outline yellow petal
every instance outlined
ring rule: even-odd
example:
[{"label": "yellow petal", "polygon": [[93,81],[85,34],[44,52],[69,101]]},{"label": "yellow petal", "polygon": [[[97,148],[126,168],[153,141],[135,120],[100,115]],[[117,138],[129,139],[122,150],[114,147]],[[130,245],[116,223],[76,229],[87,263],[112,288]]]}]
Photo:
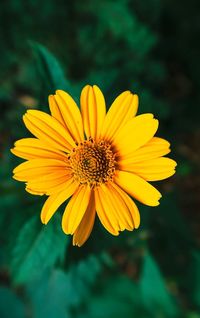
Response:
[{"label": "yellow petal", "polygon": [[134,163],[127,165],[120,166],[121,170],[132,172],[140,176],[146,180],[149,181],[156,181],[161,180],[167,178],[175,173],[176,162],[173,160],[169,158],[163,157],[159,157],[161,158],[158,158],[146,161]]},{"label": "yellow petal", "polygon": [[23,116],[24,122],[26,126],[33,135],[41,140],[45,143],[50,145],[50,146],[55,148],[66,152],[71,150],[71,149],[76,146],[72,138],[67,131],[56,119],[49,115],[43,112],[36,110],[28,110],[26,114]]},{"label": "yellow petal", "polygon": [[67,234],[74,234],[74,233],[79,225],[87,209],[89,203],[91,192],[91,188],[87,185],[80,185],[76,192],[74,194],[67,206],[63,215],[62,222],[62,227],[63,231]]},{"label": "yellow petal", "polygon": [[55,95],[54,96],[56,102],[59,108],[60,112],[60,113],[65,124],[65,126],[68,130],[69,134],[73,137],[72,138],[78,142],[80,142],[84,140],[83,124],[81,114],[79,109],[77,105],[71,96],[67,93],[61,90],[57,90]]},{"label": "yellow petal", "polygon": [[139,175],[144,179],[147,181],[158,181],[163,180],[170,177],[174,175],[176,171],[173,169],[168,171],[155,173],[149,172],[150,173],[146,172],[138,174]]},{"label": "yellow petal", "polygon": [[49,174],[55,171],[64,171],[69,169],[69,166],[64,161],[53,159],[34,159],[24,162],[16,167],[13,171],[15,179],[21,181],[26,181],[33,180],[41,176],[46,176],[44,175]]},{"label": "yellow petal", "polygon": [[154,119],[152,114],[144,114],[134,117],[133,119],[129,120],[127,124],[121,128],[119,132],[116,136],[113,141],[113,143],[118,151],[120,156],[124,156],[134,152],[136,150],[145,144],[153,137],[156,132],[158,128],[158,120]]},{"label": "yellow petal", "polygon": [[146,181],[140,177],[132,173],[123,171],[117,171],[114,181],[125,191],[129,194],[134,198],[146,205],[151,206],[155,206],[159,205],[159,201],[158,201],[161,197],[161,195],[159,191]]},{"label": "yellow petal", "polygon": [[31,189],[31,191],[45,193],[46,195],[50,195],[53,193],[57,193],[58,191],[62,191],[66,186],[67,188],[68,181],[72,176],[71,170],[60,170],[62,171],[58,171],[42,176],[41,176],[36,179],[29,181],[27,184],[26,190],[30,192]]},{"label": "yellow petal", "polygon": [[25,190],[29,193],[33,195],[38,195],[42,196],[45,195],[45,192],[35,191],[26,187],[26,189]]},{"label": "yellow petal", "polygon": [[58,184],[55,186],[47,190],[42,192],[38,190],[38,191],[31,187],[33,186],[29,184],[31,183],[27,183],[27,185],[25,189],[28,193],[35,195],[42,195],[40,196],[44,195],[51,196],[52,194],[56,194],[61,192],[66,189],[66,182],[62,182],[64,183]]},{"label": "yellow petal", "polygon": [[42,209],[41,214],[41,219],[42,223],[47,224],[48,222],[56,211],[60,206],[62,204],[75,192],[78,186],[78,183],[74,182],[71,178],[66,185],[66,188],[61,192],[54,194],[51,195],[46,201]]},{"label": "yellow petal", "polygon": [[49,99],[48,97],[50,111],[52,116],[56,119],[65,127],[66,127],[65,121],[64,120],[60,109],[59,106],[56,101],[54,97],[54,95],[49,95]]},{"label": "yellow petal", "polygon": [[95,219],[95,208],[94,193],[92,190],[89,203],[85,213],[82,219],[73,236],[73,245],[82,246],[88,238],[89,237],[93,227]]},{"label": "yellow petal", "polygon": [[40,140],[35,138],[25,138],[15,142],[15,146],[11,151],[12,153],[21,158],[29,160],[32,159],[46,158],[47,159],[54,159],[63,160],[67,158],[68,156],[67,154],[49,146]]},{"label": "yellow petal", "polygon": [[169,158],[164,157],[160,157],[160,158],[153,159],[151,160],[133,164],[127,169],[125,170],[130,171],[131,171],[139,175],[143,178],[148,181],[156,181],[165,179],[171,176],[175,173],[175,168],[178,164],[173,160]]},{"label": "yellow petal", "polygon": [[103,124],[103,128],[101,134],[101,136],[107,140],[111,141],[122,127],[136,114],[138,107],[138,96],[128,91],[125,91],[117,97],[111,106],[106,116],[105,120]]},{"label": "yellow petal", "polygon": [[100,134],[106,111],[105,100],[103,95],[101,91],[96,85],[92,86],[87,85],[83,89],[81,93],[80,101],[81,105],[81,109],[84,125],[85,135],[86,133],[87,138],[91,137],[95,139],[98,139]]},{"label": "yellow petal", "polygon": [[117,191],[117,187],[114,187],[112,183],[108,182],[106,185],[102,183],[101,189],[104,193],[104,198],[105,202],[102,203],[109,208],[106,210],[108,211],[114,215],[119,225],[120,232],[126,229],[129,230],[133,230],[134,226],[134,222],[131,214],[122,196],[121,196],[119,191]]},{"label": "yellow petal", "polygon": [[113,235],[117,236],[118,235],[120,230],[120,226],[115,214],[114,215],[112,210],[109,210],[106,197],[101,187],[101,186],[94,188],[95,195],[95,199],[96,211],[99,218],[102,224],[106,229],[109,232]]},{"label": "yellow petal", "polygon": [[124,165],[128,166],[138,162],[154,159],[163,156],[167,154],[171,151],[169,147],[170,147],[170,143],[168,142],[164,139],[156,137],[153,137],[152,139],[143,146],[132,153],[127,155],[121,156],[118,159],[119,165],[126,166]]},{"label": "yellow petal", "polygon": [[119,186],[112,182],[112,186],[116,191],[116,195],[118,195],[125,204],[126,206],[126,212],[128,216],[130,214],[132,218],[132,222],[134,223],[134,227],[137,228],[139,227],[140,223],[140,214],[138,209],[136,205],[132,199],[122,190]]}]

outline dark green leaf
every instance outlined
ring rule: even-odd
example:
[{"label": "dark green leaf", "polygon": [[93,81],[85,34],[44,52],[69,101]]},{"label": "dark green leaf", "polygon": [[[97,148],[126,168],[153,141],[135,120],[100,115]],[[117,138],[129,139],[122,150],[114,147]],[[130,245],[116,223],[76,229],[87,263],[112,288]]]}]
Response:
[{"label": "dark green leaf", "polygon": [[177,314],[177,309],[173,300],[167,288],[161,273],[155,261],[152,256],[147,252],[144,257],[142,271],[140,280],[139,284],[141,293],[142,300],[146,308],[151,312],[155,313],[154,317],[175,317]]},{"label": "dark green leaf", "polygon": [[24,305],[21,301],[12,291],[5,287],[0,287],[0,317],[3,318],[25,318],[25,309]]},{"label": "dark green leaf", "polygon": [[27,292],[33,306],[34,318],[41,318],[45,317],[52,318],[58,318],[69,317],[71,310],[78,308],[83,304],[90,299],[93,287],[97,279],[99,273],[102,267],[101,260],[91,255],[90,257],[76,265],[70,266],[67,273],[65,273],[60,270],[46,271],[43,276],[35,280],[28,285]]},{"label": "dark green leaf", "polygon": [[28,221],[20,231],[19,235],[16,239],[16,244],[13,250],[11,263],[11,267],[12,273],[15,283],[22,283],[28,281],[32,279],[38,275],[42,275],[45,269],[53,266],[57,260],[63,259],[65,251],[66,246],[68,241],[68,237],[63,233],[61,229],[59,217],[54,217],[49,224],[45,226],[41,224],[38,216],[34,216]]},{"label": "dark green leaf", "polygon": [[60,270],[54,270],[50,272],[46,271],[41,279],[36,280],[27,287],[27,292],[32,304],[33,318],[42,318],[46,317],[51,318],[63,318],[63,317],[67,318],[69,317],[67,313],[68,309],[68,304],[70,295],[68,295],[68,280],[66,274]]},{"label": "dark green leaf", "polygon": [[106,317],[113,318],[119,318],[123,317],[130,318],[135,317],[146,318],[145,311],[142,307],[141,299],[137,284],[136,284],[128,278],[120,275],[114,276],[106,278],[100,283],[100,288],[91,296],[90,300],[87,304],[86,310],[79,316],[82,318],[104,318],[106,312]]},{"label": "dark green leaf", "polygon": [[49,91],[50,89],[52,94],[57,89],[69,90],[70,89],[70,85],[68,81],[66,79],[64,75],[63,69],[61,67],[59,63],[52,53],[49,52],[47,48],[40,44],[35,42],[30,42],[33,49],[36,55],[38,64],[39,71],[43,80],[44,83],[49,83]]},{"label": "dark green leaf", "polygon": [[92,255],[86,259],[71,267],[67,273],[68,285],[68,296],[69,300],[68,301],[71,306],[77,306],[90,297],[92,287],[96,281],[98,275],[102,269],[102,262],[100,258]]}]

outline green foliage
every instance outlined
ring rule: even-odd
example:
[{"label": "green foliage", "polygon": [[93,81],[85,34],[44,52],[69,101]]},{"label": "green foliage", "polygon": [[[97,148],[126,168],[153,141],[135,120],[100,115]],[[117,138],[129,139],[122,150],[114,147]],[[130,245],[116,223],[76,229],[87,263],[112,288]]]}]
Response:
[{"label": "green foliage", "polygon": [[31,280],[35,278],[35,276],[42,275],[44,274],[45,269],[50,268],[59,260],[62,260],[66,249],[66,245],[68,241],[66,237],[63,233],[60,227],[60,218],[55,217],[53,222],[50,222],[48,226],[42,226],[37,217],[34,216],[23,226],[18,235],[16,239],[15,245],[11,257],[11,270],[13,278],[15,283],[23,283]]},{"label": "green foliage", "polygon": [[143,318],[148,317],[156,318],[157,317],[178,317],[178,312],[173,299],[166,287],[162,276],[153,257],[148,253],[146,253],[143,260],[143,266],[139,281],[137,282],[132,281],[125,276],[119,275],[116,277],[105,278],[105,281],[101,282],[98,291],[93,294],[89,301],[85,311],[80,317],[83,318],[89,317],[94,318],[103,318],[106,314],[110,318],[125,316],[129,318],[138,316]]},{"label": "green foliage", "polygon": [[105,317],[105,312],[109,318],[119,318],[125,316],[128,318],[140,315],[141,318],[145,317],[144,315],[145,311],[140,307],[141,303],[139,298],[138,289],[136,285],[127,278],[122,276],[115,277],[109,278],[105,281],[103,286],[98,293],[93,295],[93,296],[88,303],[87,310],[80,315],[81,318],[101,318]]},{"label": "green foliage", "polygon": [[42,45],[35,42],[30,42],[32,49],[36,56],[36,61],[38,65],[39,77],[41,78],[41,82],[45,84],[46,85],[45,90],[45,91],[49,91],[49,93],[58,89],[66,90],[70,90],[70,86],[65,77],[64,74],[63,70],[55,57],[43,46]]},{"label": "green foliage", "polygon": [[5,318],[25,318],[25,307],[21,300],[9,289],[5,287],[0,287],[0,317]]},{"label": "green foliage", "polygon": [[78,264],[69,267],[67,273],[60,270],[54,270],[44,273],[43,276],[27,285],[27,294],[32,304],[34,317],[37,318],[47,317],[52,318],[73,317],[73,311],[77,312],[77,308],[81,308],[82,305],[90,300],[92,289],[102,269],[102,262],[101,258],[96,258],[95,256],[91,256],[87,259],[82,261]]},{"label": "green foliage", "polygon": [[68,293],[68,281],[65,273],[60,270],[54,270],[49,273],[45,271],[43,276],[40,280],[36,281],[27,287],[27,294],[31,301],[32,305],[32,309],[34,318],[39,318],[46,317],[53,318],[55,317],[60,318],[67,317],[65,318],[71,317],[67,314],[68,304],[68,300],[70,299],[70,295]]},{"label": "green foliage", "polygon": [[155,261],[149,253],[146,253],[144,257],[140,283],[141,296],[145,306],[151,312],[153,312],[155,307],[157,312],[155,317],[175,317],[177,314],[177,310],[175,306],[174,302],[168,292],[164,281],[159,269]]}]

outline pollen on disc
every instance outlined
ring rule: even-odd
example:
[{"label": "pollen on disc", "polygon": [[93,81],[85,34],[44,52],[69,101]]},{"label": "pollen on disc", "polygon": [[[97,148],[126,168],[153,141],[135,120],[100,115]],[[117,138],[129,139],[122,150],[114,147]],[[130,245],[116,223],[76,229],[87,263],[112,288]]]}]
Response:
[{"label": "pollen on disc", "polygon": [[72,168],[75,179],[81,183],[86,183],[92,185],[97,185],[101,183],[104,183],[112,179],[113,175],[115,171],[115,166],[116,162],[115,159],[115,155],[111,149],[111,145],[104,141],[94,142],[91,138],[84,142],[77,145],[77,147],[73,149],[69,156],[69,162]]}]

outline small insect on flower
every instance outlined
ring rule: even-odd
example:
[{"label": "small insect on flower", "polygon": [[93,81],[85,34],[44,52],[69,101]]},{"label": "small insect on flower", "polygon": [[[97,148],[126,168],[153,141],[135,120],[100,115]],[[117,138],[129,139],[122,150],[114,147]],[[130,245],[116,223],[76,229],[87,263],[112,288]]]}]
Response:
[{"label": "small insect on flower", "polygon": [[27,138],[18,140],[11,151],[17,156],[27,160],[14,169],[14,178],[19,181],[26,182],[26,190],[35,195],[48,195],[41,212],[41,220],[46,225],[55,212],[67,199],[71,198],[65,209],[62,219],[62,228],[65,233],[73,235],[73,244],[80,246],[88,239],[94,224],[96,213],[103,226],[113,235],[118,235],[120,231],[138,229],[140,222],[140,216],[137,206],[131,198],[132,197],[146,205],[157,206],[161,197],[160,192],[148,182],[160,180],[170,177],[175,173],[176,162],[164,156],[170,152],[170,144],[165,140],[154,136],[158,128],[158,122],[151,113],[136,116],[138,105],[138,96],[126,90],[116,98],[107,113],[104,97],[100,89],[96,86],[87,85],[82,90],[80,99],[81,111],[70,95],[64,91],[58,90],[55,95],[49,95],[50,115],[38,110],[28,110],[23,118],[27,129],[37,138]]}]

